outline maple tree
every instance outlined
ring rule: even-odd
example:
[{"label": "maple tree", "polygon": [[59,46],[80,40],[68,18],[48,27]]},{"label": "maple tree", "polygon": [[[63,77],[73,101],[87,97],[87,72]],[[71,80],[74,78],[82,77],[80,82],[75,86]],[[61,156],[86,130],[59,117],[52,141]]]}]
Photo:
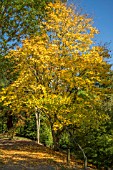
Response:
[{"label": "maple tree", "polygon": [[15,116],[19,117],[22,112],[29,112],[38,110],[38,113],[42,113],[47,117],[52,129],[52,133],[53,135],[64,127],[73,124],[79,127],[82,124],[93,126],[98,125],[100,121],[108,118],[103,111],[100,115],[96,108],[101,106],[103,97],[111,90],[108,88],[101,88],[96,85],[97,82],[100,85],[106,84],[106,85],[110,84],[110,80],[106,80],[106,77],[109,77],[110,69],[110,65],[104,59],[109,57],[109,53],[102,46],[94,46],[94,40],[93,42],[94,35],[98,33],[98,30],[93,25],[93,20],[85,15],[75,13],[72,7],[68,7],[64,4],[60,2],[55,3],[49,3],[46,8],[48,13],[40,23],[39,27],[41,31],[39,34],[29,37],[22,41],[22,47],[17,47],[16,50],[11,50],[6,56],[14,65],[12,74],[17,74],[16,80],[11,83],[8,87],[2,89],[1,94],[1,101],[5,106],[9,106]]}]

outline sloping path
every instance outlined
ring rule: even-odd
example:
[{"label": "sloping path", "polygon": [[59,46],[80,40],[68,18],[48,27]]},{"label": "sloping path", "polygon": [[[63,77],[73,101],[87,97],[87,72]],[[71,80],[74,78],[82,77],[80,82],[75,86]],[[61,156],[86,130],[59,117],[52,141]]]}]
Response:
[{"label": "sloping path", "polygon": [[75,169],[75,164],[74,160],[71,160],[71,162],[70,167],[67,166],[66,161],[66,154],[58,152],[56,152],[42,145],[38,145],[35,141],[21,140],[15,140],[11,141],[7,139],[0,139],[0,170],[66,170],[64,169],[68,170]]}]

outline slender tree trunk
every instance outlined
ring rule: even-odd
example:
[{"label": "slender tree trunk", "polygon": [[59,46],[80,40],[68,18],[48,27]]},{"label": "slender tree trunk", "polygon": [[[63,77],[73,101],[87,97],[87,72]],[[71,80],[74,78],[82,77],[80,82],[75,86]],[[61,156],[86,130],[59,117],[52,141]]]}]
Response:
[{"label": "slender tree trunk", "polygon": [[70,165],[70,148],[68,148],[67,151],[67,165]]},{"label": "slender tree trunk", "polygon": [[87,158],[84,151],[81,146],[77,143],[76,143],[81,151],[82,151],[84,158],[84,170],[87,170]]},{"label": "slender tree trunk", "polygon": [[[88,168],[87,164],[88,166],[87,159],[87,158],[84,151],[80,145],[75,141],[77,140],[73,140],[73,142],[77,145],[78,145],[79,148],[82,152],[84,159],[84,170],[87,170]],[[70,131],[70,137],[73,136],[73,135]]]},{"label": "slender tree trunk", "polygon": [[37,134],[37,142],[39,145],[40,141],[40,113],[37,109],[37,107],[35,111],[36,120]]}]

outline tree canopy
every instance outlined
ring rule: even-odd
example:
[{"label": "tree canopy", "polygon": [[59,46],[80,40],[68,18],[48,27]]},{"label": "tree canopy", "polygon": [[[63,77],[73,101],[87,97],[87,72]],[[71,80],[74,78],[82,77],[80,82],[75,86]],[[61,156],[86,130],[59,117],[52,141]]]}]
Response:
[{"label": "tree canopy", "polygon": [[[43,110],[47,110],[51,108],[50,115],[52,115],[52,110],[55,106],[58,114],[58,110],[60,111],[60,117],[64,118],[62,114],[72,115],[74,121],[82,122],[86,118],[87,122],[96,117],[97,116],[98,121],[98,114],[95,109],[96,105],[100,106],[102,100],[105,94],[110,92],[108,88],[104,89],[96,86],[96,82],[101,85],[110,83],[110,79],[106,81],[106,77],[108,77],[110,72],[110,65],[104,59],[110,55],[100,46],[94,46],[93,38],[96,33],[98,33],[98,30],[92,26],[93,22],[91,18],[89,18],[85,15],[77,15],[71,7],[68,7],[64,4],[59,2],[54,4],[50,3],[46,6],[47,14],[44,20],[41,21],[39,25],[39,29],[42,30],[39,35],[26,38],[22,43],[22,47],[17,47],[16,50],[11,50],[6,57],[10,60],[10,62],[14,63],[13,72],[18,75],[15,81],[11,83],[8,87],[4,88],[1,93],[1,99],[4,103],[4,105],[9,106],[16,114],[24,110],[37,107]],[[57,109],[60,105],[64,110]],[[100,115],[103,119],[104,116]],[[90,110],[90,116],[88,110]]]},{"label": "tree canopy", "polygon": [[[67,6],[59,0],[53,3],[45,0],[43,1],[27,0],[22,2],[21,0],[11,2],[6,0],[1,2],[2,20],[2,27],[0,31],[1,36],[0,67],[0,93],[0,109],[2,117],[8,124],[7,128],[17,126],[23,123],[21,120],[25,121],[26,125],[23,125],[22,133],[34,138],[36,138],[36,134],[35,130],[36,126],[34,119],[36,114],[39,127],[40,122],[38,119],[41,113],[42,128],[41,126],[42,138],[44,133],[47,139],[50,135],[51,144],[57,145],[59,143],[63,145],[63,142],[71,143],[73,147],[76,143],[72,142],[77,138],[82,147],[85,147],[86,154],[92,152],[90,155],[94,161],[98,161],[97,156],[100,155],[102,160],[108,156],[110,152],[112,156],[112,142],[113,126],[112,121],[113,117],[112,112],[112,102],[113,98],[112,91],[112,75],[111,66],[106,59],[110,57],[108,49],[104,46],[99,45],[95,45],[94,36],[100,32],[93,26],[93,19],[88,17],[87,15],[78,13],[72,6]],[[107,163],[112,164],[112,160],[110,158]],[[68,135],[72,134],[70,139]],[[45,132],[43,133],[43,128]],[[83,137],[85,142],[83,142]]]}]

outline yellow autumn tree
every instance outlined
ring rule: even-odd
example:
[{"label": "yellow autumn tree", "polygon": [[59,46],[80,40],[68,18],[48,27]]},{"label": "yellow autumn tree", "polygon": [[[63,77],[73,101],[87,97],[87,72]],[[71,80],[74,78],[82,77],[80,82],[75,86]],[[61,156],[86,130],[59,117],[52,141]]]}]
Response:
[{"label": "yellow autumn tree", "polygon": [[[47,7],[47,17],[41,22],[40,27],[41,33],[31,37],[23,41],[23,46],[9,52],[10,53],[6,56],[10,61],[15,63],[13,70],[18,76],[16,80],[11,84],[7,87],[2,90],[1,95],[1,100],[5,106],[9,106],[15,115],[19,114],[23,111],[28,112],[37,110],[38,113],[43,113],[47,116],[52,128],[52,133],[56,132],[60,129],[71,124],[75,124],[79,127],[83,122],[83,121],[90,125],[91,124],[96,124],[105,117],[104,113],[100,114],[96,111],[96,107],[101,105],[101,101],[106,93],[109,93],[109,89],[105,88],[101,88],[95,84],[97,83],[100,85],[106,84],[107,86],[111,81],[106,81],[106,77],[108,77],[110,70],[110,66],[104,59],[110,55],[106,52],[104,48],[100,46],[94,46],[93,38],[98,31],[93,25],[93,20],[85,15],[79,14],[75,11],[74,11],[72,7],[68,7],[64,4],[60,2],[55,3],[49,3]],[[41,124],[39,121],[37,125]]]}]

